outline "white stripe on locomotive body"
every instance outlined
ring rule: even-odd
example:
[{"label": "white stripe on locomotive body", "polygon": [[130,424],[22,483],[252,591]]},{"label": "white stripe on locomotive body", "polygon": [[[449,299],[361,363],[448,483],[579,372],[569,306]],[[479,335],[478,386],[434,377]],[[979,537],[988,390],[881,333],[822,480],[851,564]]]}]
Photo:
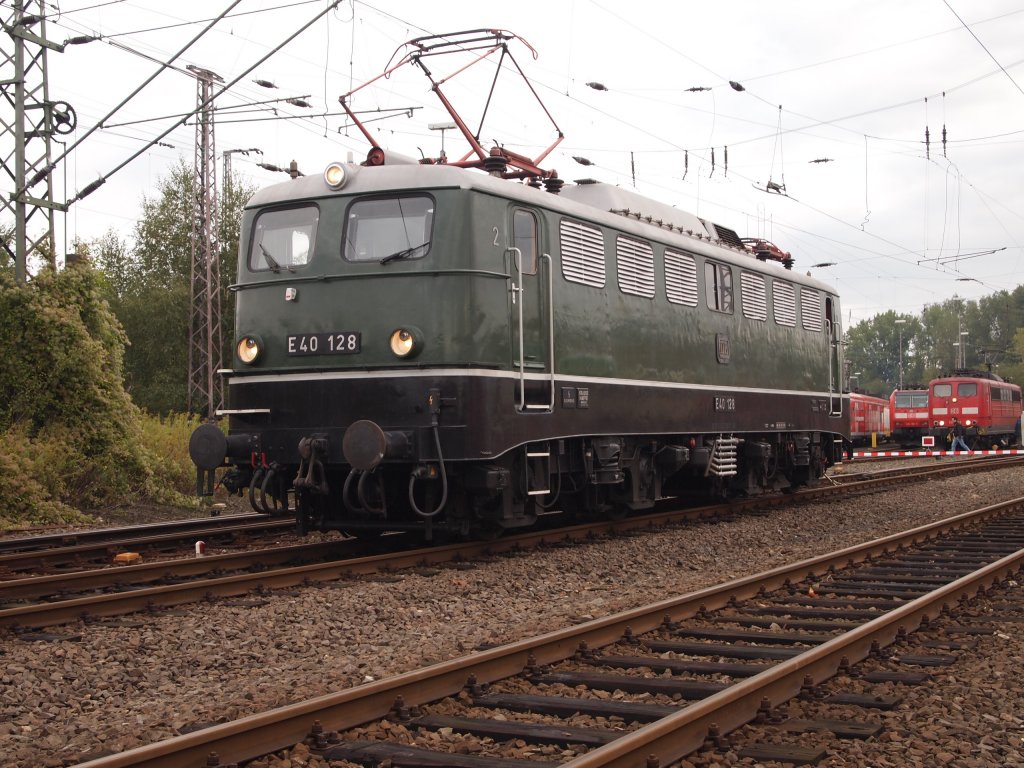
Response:
[{"label": "white stripe on locomotive body", "polygon": [[[749,252],[720,242],[717,233],[709,229],[705,222],[693,214],[630,191],[602,183],[564,186],[560,193],[554,194],[521,184],[456,167],[439,165],[424,165],[407,158],[404,164],[392,164],[368,168],[352,164],[345,165],[351,180],[340,190],[331,190],[320,175],[306,176],[259,190],[248,202],[246,209],[311,202],[326,198],[402,192],[413,190],[461,189],[474,191],[599,224],[611,230],[731,264],[735,267],[784,278],[794,284],[814,288],[828,296],[835,297],[837,293],[832,286],[774,262],[761,261]],[[644,218],[613,213],[608,208],[633,210]],[[648,222],[647,216],[674,225],[675,231]]]},{"label": "white stripe on locomotive body", "polygon": [[948,415],[948,409],[943,407],[936,407],[931,410],[934,415]]},{"label": "white stripe on locomotive body", "polygon": [[[308,381],[343,380],[354,380],[378,378],[398,379],[412,378],[490,378],[520,380],[520,372],[489,369],[438,368],[434,369],[386,369],[374,371],[360,370],[345,371],[341,370],[311,371],[299,373],[262,374],[227,377],[228,385],[245,384],[292,383]],[[556,373],[554,377],[559,384],[600,384],[714,392],[808,396],[818,398],[841,397],[836,393],[825,391],[792,390],[644,380],[639,380],[571,375],[561,375]],[[547,382],[551,380],[551,375],[546,373],[526,373],[525,378],[532,381]],[[842,394],[842,399],[848,399],[848,394]]]},{"label": "white stripe on locomotive body", "polygon": [[972,407],[964,407],[961,409],[961,413],[967,415],[977,415],[979,412],[979,408],[976,406]]}]

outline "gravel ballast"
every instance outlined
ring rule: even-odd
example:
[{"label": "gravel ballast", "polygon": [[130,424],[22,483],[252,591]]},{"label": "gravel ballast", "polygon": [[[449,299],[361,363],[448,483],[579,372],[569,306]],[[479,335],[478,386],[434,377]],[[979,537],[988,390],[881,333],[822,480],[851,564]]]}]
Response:
[{"label": "gravel ballast", "polygon": [[[510,642],[862,542],[1023,494],[1024,469],[1005,470],[905,485],[843,501],[800,505],[724,522],[699,524],[568,547],[539,550],[462,566],[413,571],[185,607],[174,611],[51,628],[65,640],[25,643],[9,633],[0,636],[0,753],[11,768],[62,766],[104,751],[117,751],[173,736],[196,725],[225,721],[462,655],[480,646]],[[1024,765],[1020,712],[1024,712],[1024,690],[1016,673],[1024,650],[1015,625],[978,642],[978,648],[942,674],[959,693],[912,705],[913,691],[900,709],[887,715],[884,737],[863,745],[859,758],[834,757],[826,765]],[[926,716],[930,725],[927,738],[912,735],[913,720]],[[985,762],[995,741],[1003,748],[998,762]],[[721,764],[755,764],[720,755]],[[302,764],[322,764],[310,756]]]}]

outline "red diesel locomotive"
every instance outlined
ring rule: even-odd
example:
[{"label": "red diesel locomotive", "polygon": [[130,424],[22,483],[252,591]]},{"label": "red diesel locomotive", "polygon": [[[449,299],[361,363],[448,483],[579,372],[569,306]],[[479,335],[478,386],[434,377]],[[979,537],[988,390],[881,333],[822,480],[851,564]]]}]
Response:
[{"label": "red diesel locomotive", "polygon": [[933,379],[929,384],[929,417],[932,435],[936,438],[936,445],[949,444],[953,419],[957,418],[966,429],[965,440],[971,449],[1004,448],[1019,442],[1022,406],[1020,386],[1005,381],[992,372],[958,370],[951,375]]}]

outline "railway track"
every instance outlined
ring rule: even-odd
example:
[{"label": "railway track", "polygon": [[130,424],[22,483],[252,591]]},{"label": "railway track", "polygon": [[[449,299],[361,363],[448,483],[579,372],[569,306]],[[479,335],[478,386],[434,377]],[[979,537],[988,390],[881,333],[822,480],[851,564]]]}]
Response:
[{"label": "railway track", "polygon": [[179,555],[184,550],[191,550],[195,542],[201,539],[211,546],[232,542],[252,541],[293,531],[295,522],[286,518],[273,520],[254,515],[240,515],[201,521],[185,520],[159,524],[152,530],[147,526],[135,526],[119,529],[99,529],[93,535],[88,531],[66,536],[6,540],[10,547],[0,553],[0,578],[25,571],[59,572],[88,566],[109,567],[117,553],[136,552],[143,556],[158,556]]},{"label": "railway track", "polygon": [[259,549],[200,558],[170,560],[113,568],[46,575],[0,581],[0,625],[21,632],[70,622],[176,606],[198,601],[352,578],[358,576],[464,560],[612,534],[761,511],[768,505],[803,502],[843,493],[870,492],[896,482],[999,468],[1023,462],[1018,457],[975,463],[963,462],[908,472],[886,472],[867,478],[809,489],[792,494],[756,498],[693,509],[677,509],[616,521],[603,521],[545,531],[533,531],[489,542],[467,542],[427,548],[410,548],[400,535],[373,541],[374,553],[366,554],[366,543],[352,540]]},{"label": "railway track", "polygon": [[[116,546],[124,542],[147,541],[160,537],[172,537],[175,533],[189,538],[195,536],[221,532],[242,525],[266,521],[268,516],[253,514],[233,514],[204,518],[176,520],[130,526],[69,531],[40,535],[16,536],[0,540],[0,554],[56,549],[90,544],[108,546]],[[163,541],[173,541],[167,538]]]},{"label": "railway track", "polygon": [[[953,640],[912,647],[913,636],[1001,589],[1024,568],[1024,502],[1021,498],[707,589],[296,704],[86,763],[83,768],[224,765],[302,744],[325,759],[368,765],[512,768],[553,764],[571,768],[659,768],[707,746],[725,748],[728,734],[752,722],[765,731],[786,702],[803,701],[814,716],[779,721],[768,743],[745,743],[743,756],[792,762],[812,760],[803,731],[860,739],[875,732],[871,712],[896,705],[901,686],[928,684],[929,670],[950,664],[959,645]],[[963,633],[992,631],[977,625],[959,629]],[[843,713],[826,718],[829,706]]]},{"label": "railway track", "polygon": [[[136,552],[145,557],[159,556],[167,560],[191,550],[196,540],[202,539],[211,547],[237,542],[247,544],[293,531],[293,519],[269,519],[260,515],[242,514],[192,520],[181,520],[133,526],[0,539],[0,579],[29,572],[44,573],[64,573],[88,567],[105,568],[111,566],[113,557],[120,553]],[[837,485],[896,477],[908,479],[920,476],[927,478],[968,471],[993,469],[1021,462],[1019,458],[990,458],[964,459],[937,467],[930,462],[917,466],[830,475],[828,482]],[[752,500],[731,502],[739,509],[749,503],[772,503],[768,497],[758,497]],[[799,497],[804,498],[810,492],[804,491]]]}]

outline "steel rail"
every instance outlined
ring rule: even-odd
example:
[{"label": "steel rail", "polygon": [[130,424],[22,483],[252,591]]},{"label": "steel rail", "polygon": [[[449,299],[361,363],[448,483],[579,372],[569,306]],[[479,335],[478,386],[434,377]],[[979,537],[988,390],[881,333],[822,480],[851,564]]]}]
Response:
[{"label": "steel rail", "polygon": [[[861,490],[869,490],[899,481],[904,478],[889,476],[833,486],[822,486],[790,494],[750,498],[719,505],[662,512],[615,521],[592,522],[549,531],[538,530],[488,542],[467,542],[329,562],[295,566],[257,573],[245,573],[186,583],[159,586],[8,608],[0,610],[0,627],[35,628],[178,605],[216,597],[236,597],[257,590],[281,589],[363,575],[490,556],[496,554],[589,539],[601,535],[659,529],[682,520],[701,519],[782,504],[803,502]],[[931,470],[914,478],[937,476],[957,472],[979,471],[985,467],[973,466],[949,466]],[[4,596],[4,583],[0,581],[0,597]],[[1012,459],[1012,463],[1024,463],[1023,459]],[[987,465],[989,469],[1003,467],[999,465]]]},{"label": "steel rail", "polygon": [[[78,768],[195,768],[215,752],[223,762],[240,762],[292,746],[308,737],[315,720],[326,729],[343,731],[389,715],[399,697],[411,708],[459,693],[471,677],[479,684],[490,683],[522,673],[528,665],[541,666],[569,659],[584,642],[591,650],[617,642],[629,633],[635,635],[654,630],[666,622],[690,618],[702,610],[713,610],[807,578],[822,576],[837,565],[853,564],[955,531],[982,520],[1024,511],[1024,496],[827,554],[571,627],[258,714],[81,764]],[[563,768],[637,768],[651,754],[664,764],[701,746],[713,721],[727,731],[752,719],[763,697],[775,705],[799,693],[806,675],[818,683],[836,672],[843,657],[861,659],[869,653],[872,639],[889,645],[902,627],[916,628],[925,616],[934,618],[948,602],[998,580],[1024,563],[1023,549],[805,653],[608,745],[563,764]],[[729,714],[726,708],[735,708],[739,715]]]},{"label": "steel rail", "polygon": [[[271,532],[294,529],[294,520],[270,520],[253,515],[250,522],[217,527],[209,525],[188,530],[126,539],[118,539],[83,543],[51,549],[42,549],[10,552],[0,555],[0,570],[16,571],[42,567],[64,565],[82,560],[103,557],[121,552],[180,546],[182,542],[190,542],[195,539],[213,541],[236,535],[261,535]],[[249,517],[240,514],[239,518]]]},{"label": "steel rail", "polygon": [[111,588],[127,584],[144,584],[150,582],[202,575],[214,572],[228,572],[305,560],[322,560],[350,554],[355,540],[347,539],[307,544],[301,544],[154,562],[0,581],[0,600],[39,598],[85,592],[89,590]]},{"label": "steel rail", "polygon": [[194,519],[181,519],[114,528],[89,529],[50,534],[27,536],[17,536],[0,540],[0,553],[35,550],[76,545],[92,542],[116,543],[128,539],[137,539],[151,535],[170,534],[178,532],[187,533],[209,529],[214,530],[235,525],[240,521],[247,522],[266,520],[267,516],[254,513],[241,513]]},{"label": "steel rail", "polygon": [[808,683],[816,685],[836,675],[844,664],[855,664],[871,655],[874,646],[890,646],[900,633],[915,631],[922,623],[936,618],[948,606],[961,598],[969,597],[1020,570],[1024,564],[1024,548],[1016,552],[886,613],[839,636],[696,703],[679,712],[624,736],[587,754],[563,763],[560,768],[638,768],[642,757],[652,757],[662,765],[667,765],[699,749],[707,738],[713,724],[724,735],[754,720],[765,702],[772,708],[798,696]]}]

